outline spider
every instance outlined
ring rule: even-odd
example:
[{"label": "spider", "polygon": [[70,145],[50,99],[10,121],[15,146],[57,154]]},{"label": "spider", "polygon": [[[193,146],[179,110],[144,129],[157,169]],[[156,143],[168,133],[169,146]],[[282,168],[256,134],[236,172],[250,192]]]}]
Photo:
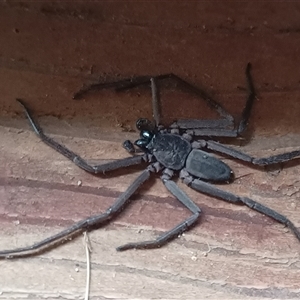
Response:
[{"label": "spider", "polygon": [[[70,160],[76,165],[86,171],[95,174],[100,174],[126,167],[148,163],[148,165],[131,184],[104,213],[89,217],[74,224],[68,228],[33,245],[11,250],[0,251],[0,258],[12,258],[29,256],[37,254],[67,240],[81,232],[97,228],[119,215],[129,202],[131,197],[150,177],[152,173],[161,173],[160,177],[166,189],[186,207],[193,214],[185,220],[172,229],[160,235],[154,240],[130,243],[117,247],[118,252],[130,249],[147,249],[160,247],[178,236],[196,224],[201,215],[201,210],[193,201],[172,179],[176,174],[185,184],[195,190],[231,203],[245,205],[251,209],[261,213],[288,227],[300,241],[300,232],[289,219],[275,211],[247,197],[239,196],[216,187],[213,183],[231,183],[234,179],[234,174],[230,167],[219,159],[213,156],[213,152],[245,162],[251,165],[265,166],[288,161],[300,157],[299,150],[263,158],[256,158],[213,140],[219,137],[239,137],[245,131],[253,104],[256,97],[253,83],[250,71],[251,67],[250,62],[246,68],[246,75],[249,94],[239,122],[235,122],[234,118],[218,103],[201,90],[173,74],[169,74],[157,76],[142,76],[108,83],[94,84],[82,89],[73,96],[77,99],[90,90],[109,88],[113,87],[118,91],[151,84],[153,113],[155,124],[148,120],[142,118],[137,121],[136,126],[140,133],[140,138],[133,143],[127,140],[123,145],[126,150],[131,153],[130,157],[98,165],[90,165],[86,160],[46,135],[35,120],[23,100],[17,99],[23,108],[33,129],[42,141]],[[208,105],[219,113],[222,118],[215,120],[179,120],[175,122],[168,128],[163,128],[160,124],[159,99],[158,82],[167,79],[175,81],[177,85],[198,95],[205,100]]]}]

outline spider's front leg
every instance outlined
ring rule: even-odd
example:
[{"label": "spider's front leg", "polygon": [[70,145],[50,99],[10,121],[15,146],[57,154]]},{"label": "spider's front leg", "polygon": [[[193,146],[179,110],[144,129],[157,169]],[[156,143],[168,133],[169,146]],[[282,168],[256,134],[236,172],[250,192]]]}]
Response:
[{"label": "spider's front leg", "polygon": [[[221,120],[191,120],[179,120],[173,125],[183,129],[187,126],[190,128],[204,128],[207,134],[207,129],[212,129],[208,132],[213,136],[219,136],[215,129],[224,129],[228,127],[233,127],[234,123],[234,119],[232,115],[224,109],[224,107],[207,94],[203,89],[194,85],[172,73],[149,76],[138,76],[113,82],[92,84],[84,87],[74,94],[73,99],[81,99],[84,95],[90,91],[101,90],[103,89],[114,88],[117,92],[134,88],[144,85],[151,85],[152,97],[152,103],[153,115],[156,126],[160,125],[161,118],[160,103],[159,82],[168,80],[174,82],[178,88],[185,90],[201,98],[209,107],[217,112],[222,118]],[[250,83],[250,64],[248,64],[246,72]],[[227,136],[236,136],[231,132],[227,132]],[[250,111],[252,105],[248,105],[246,111]],[[248,119],[248,115],[244,113],[246,122]],[[253,90],[253,84],[249,87]],[[248,104],[253,100],[249,99]]]},{"label": "spider's front leg", "polygon": [[83,158],[72,151],[65,146],[57,142],[51,138],[45,135],[43,131],[36,121],[34,120],[30,111],[24,101],[20,99],[15,99],[20,103],[24,109],[27,117],[33,129],[43,142],[70,160],[79,167],[84,170],[90,173],[96,174],[100,174],[105,172],[127,167],[140,164],[146,161],[148,161],[148,157],[145,155],[139,155],[122,159],[117,160],[110,162],[94,166],[87,163]]},{"label": "spider's front leg", "polygon": [[[144,182],[148,180],[153,169],[154,168],[150,166],[143,171],[125,191],[117,199],[115,203],[102,214],[92,216],[78,222],[66,229],[35,244],[20,248],[2,251],[0,251],[0,258],[14,258],[31,256],[50,249],[59,243],[66,242],[79,233],[92,229],[106,223],[119,214],[129,202],[131,196],[141,187]],[[22,105],[31,124],[35,132],[41,139],[45,143],[72,161],[78,166],[88,172],[96,174],[136,165],[149,160],[147,155],[143,155],[126,158],[103,164],[94,166],[90,165],[78,155],[73,152],[44,134],[42,130],[32,117],[28,109],[23,101],[18,99],[17,101]]]}]

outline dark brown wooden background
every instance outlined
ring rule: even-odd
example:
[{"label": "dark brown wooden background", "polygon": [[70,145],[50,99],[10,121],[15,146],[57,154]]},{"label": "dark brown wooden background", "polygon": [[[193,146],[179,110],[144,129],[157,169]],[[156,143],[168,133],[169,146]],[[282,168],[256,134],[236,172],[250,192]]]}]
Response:
[{"label": "dark brown wooden background", "polygon": [[[0,175],[0,249],[23,246],[55,233],[76,221],[92,214],[105,210],[139,173],[137,169],[119,173],[117,177],[98,178],[85,173],[39,141],[30,128],[14,98],[22,98],[28,102],[46,132],[85,157],[97,160],[116,159],[127,155],[120,145],[123,140],[137,138],[134,126],[136,118],[151,117],[151,94],[147,88],[118,94],[110,91],[89,94],[83,101],[72,101],[73,93],[88,83],[137,75],[161,74],[173,72],[194,83],[203,87],[237,117],[246,99],[244,70],[248,61],[252,63],[254,80],[258,95],[249,127],[250,139],[243,149],[256,156],[266,156],[300,148],[300,3],[293,1],[183,1],[113,1],[91,2],[1,1],[0,6]],[[203,210],[203,216],[198,226],[166,247],[157,250],[116,253],[115,247],[128,241],[152,238],[189,215],[165,190],[158,178],[139,192],[131,206],[111,225],[90,234],[93,249],[91,299],[148,299],[153,298],[208,299],[283,299],[300,298],[299,271],[299,243],[289,230],[267,218],[244,207],[237,207],[202,195],[183,187]],[[25,260],[1,261],[0,299],[75,299],[83,297],[85,286],[85,255],[82,239],[77,239],[53,251]],[[250,197],[275,209],[288,217],[300,228],[300,203],[299,162],[284,164],[282,170],[269,170],[255,169],[228,159],[224,159],[235,171],[237,182],[223,188]],[[167,90],[163,92],[164,121],[168,123],[177,117],[214,117],[202,102],[182,92]]]}]

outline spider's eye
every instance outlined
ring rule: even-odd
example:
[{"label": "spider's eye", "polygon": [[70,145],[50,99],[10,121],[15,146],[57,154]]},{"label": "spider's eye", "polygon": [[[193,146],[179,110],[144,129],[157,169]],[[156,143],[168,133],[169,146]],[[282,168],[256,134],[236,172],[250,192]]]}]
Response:
[{"label": "spider's eye", "polygon": [[136,141],[135,142],[134,144],[140,148],[143,149],[145,149],[146,145],[147,147],[148,141],[143,139],[140,139]]},{"label": "spider's eye", "polygon": [[150,131],[144,130],[142,130],[140,135],[142,139],[144,139],[148,141],[150,141],[153,136],[153,135]]}]

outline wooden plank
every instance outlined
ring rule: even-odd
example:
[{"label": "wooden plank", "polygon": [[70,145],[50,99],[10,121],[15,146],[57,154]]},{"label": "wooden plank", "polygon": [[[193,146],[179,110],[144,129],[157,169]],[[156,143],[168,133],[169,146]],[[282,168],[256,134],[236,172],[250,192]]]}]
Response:
[{"label": "wooden plank", "polygon": [[[134,168],[101,178],[85,173],[39,141],[30,129],[15,98],[22,98],[27,101],[47,132],[87,158],[98,161],[121,158],[127,155],[120,145],[124,139],[136,139],[135,122],[138,117],[152,117],[149,88],[117,94],[110,91],[92,93],[80,102],[72,101],[72,94],[85,83],[148,74],[159,74],[173,72],[206,89],[231,112],[238,117],[246,97],[245,87],[244,68],[249,60],[253,65],[253,75],[258,95],[249,127],[249,141],[245,147],[237,148],[258,156],[266,156],[298,149],[300,132],[299,69],[299,3],[293,2],[215,2],[156,2],[106,1],[99,3],[40,1],[6,1],[0,3],[0,154],[0,231],[1,249],[27,245],[57,232],[79,220],[95,213],[104,211],[138,174],[140,168]],[[299,299],[299,243],[289,230],[267,218],[246,208],[232,205],[197,193],[179,183],[204,211],[199,225],[162,249],[117,253],[114,248],[126,242],[151,238],[170,228],[190,214],[166,192],[159,178],[153,178],[135,197],[131,205],[111,224],[89,234],[93,249],[91,299],[207,298],[216,299]],[[22,260],[1,261],[0,299],[58,299],[80,299],[84,295],[86,259],[81,237],[67,244],[36,257]],[[222,157],[235,171],[237,180],[231,185],[221,186],[226,190],[253,198],[287,216],[299,227],[299,161],[283,164],[283,170],[260,170]],[[173,89],[163,89],[164,120],[167,124],[177,117],[216,118],[196,97]]]},{"label": "wooden plank", "polygon": [[[276,92],[291,92],[299,90],[299,54],[297,26],[298,18],[297,11],[299,4],[291,1],[285,5],[283,10],[281,3],[272,4],[268,3],[247,5],[248,10],[246,19],[243,4],[230,4],[214,5],[205,3],[193,3],[190,7],[182,4],[163,4],[168,7],[164,11],[177,11],[177,15],[173,12],[156,26],[161,11],[156,5],[149,2],[138,5],[131,3],[120,4],[105,2],[101,4],[90,4],[98,17],[89,20],[81,3],[77,4],[77,10],[69,3],[63,5],[39,2],[18,4],[2,3],[0,13],[0,41],[1,45],[0,60],[1,77],[0,86],[3,96],[0,103],[0,109],[8,111],[15,110],[13,102],[15,97],[23,97],[38,103],[37,110],[44,114],[74,115],[64,107],[72,107],[71,96],[84,83],[93,82],[107,78],[116,78],[144,74],[159,74],[172,72],[221,94],[236,93],[236,86],[245,86],[244,71],[245,65],[249,60],[253,65],[256,85],[259,91]],[[184,8],[183,26],[174,26]],[[89,114],[92,110],[81,106],[82,113]],[[138,17],[146,23],[143,27],[138,25]],[[90,104],[99,116],[98,106]],[[227,26],[228,18],[234,19],[233,24]],[[203,24],[207,24],[208,31],[202,29]],[[144,107],[138,107],[141,111],[147,113]],[[79,17],[80,11],[84,17],[83,21]],[[196,11],[199,18],[193,17]],[[251,26],[256,29],[248,31]],[[128,21],[120,22],[120,18]],[[149,20],[145,21],[146,14]]]},{"label": "wooden plank", "polygon": [[[158,179],[139,192],[132,204],[121,216],[110,225],[89,234],[93,248],[92,259],[92,299],[109,297],[114,298],[175,298],[179,295],[188,298],[195,298],[199,295],[210,298],[226,297],[235,299],[244,298],[298,297],[298,254],[299,242],[286,228],[261,215],[243,207],[231,205],[184,188],[203,210],[203,216],[199,225],[179,239],[160,249],[148,251],[129,251],[119,254],[114,248],[129,241],[148,239],[169,228],[189,215],[164,189]],[[118,177],[98,178],[82,171],[39,141],[32,131],[15,129],[13,125],[1,127],[1,178],[0,182],[1,248],[19,247],[37,241],[58,231],[78,220],[106,209],[120,192],[126,188],[138,173],[137,169],[130,170],[130,174],[120,173]],[[34,258],[14,261],[2,261],[1,265],[5,275],[0,280],[3,298],[24,297],[28,294],[53,299],[57,296],[75,298],[83,294],[85,277],[85,257],[81,237],[67,244]],[[234,168],[238,181],[223,188],[242,195],[250,196],[286,215],[298,226],[299,167],[291,165],[277,174],[263,172],[225,159]],[[113,159],[126,156],[119,143],[107,139],[98,140],[76,137],[77,129],[69,135],[74,137],[54,136],[75,150],[94,159]],[[264,139],[259,138],[245,148],[248,152],[258,155],[274,154],[272,150],[258,150],[258,144],[264,149]],[[57,120],[44,120],[61,129],[64,123]],[[277,152],[295,149],[295,147],[277,148]],[[82,180],[82,186],[77,185],[78,180]],[[27,127],[24,122],[18,124]],[[152,290],[154,284],[158,289]]]}]

